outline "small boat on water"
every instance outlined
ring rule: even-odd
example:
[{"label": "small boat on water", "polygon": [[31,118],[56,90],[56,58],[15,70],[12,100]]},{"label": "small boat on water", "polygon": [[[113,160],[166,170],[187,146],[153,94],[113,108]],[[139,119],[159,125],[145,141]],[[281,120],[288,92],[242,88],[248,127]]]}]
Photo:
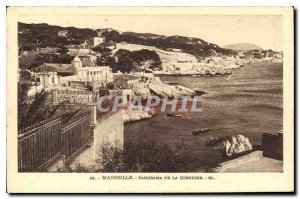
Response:
[{"label": "small boat on water", "polygon": [[192,132],[194,133],[191,134],[196,135],[203,134],[207,133],[211,131],[211,129],[207,128],[200,128],[202,129],[198,129]]},{"label": "small boat on water", "polygon": [[172,117],[180,117],[183,116],[179,113],[167,113],[167,116]]}]

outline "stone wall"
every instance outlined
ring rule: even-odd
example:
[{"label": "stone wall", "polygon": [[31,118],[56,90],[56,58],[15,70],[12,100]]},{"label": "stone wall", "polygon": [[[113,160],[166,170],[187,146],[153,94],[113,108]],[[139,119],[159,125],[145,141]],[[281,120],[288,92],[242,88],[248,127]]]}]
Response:
[{"label": "stone wall", "polygon": [[230,169],[242,166],[242,165],[250,163],[254,161],[254,160],[261,159],[262,155],[262,151],[255,151],[251,153],[234,159],[221,163],[214,171],[215,172],[226,172],[227,169]]},{"label": "stone wall", "polygon": [[53,89],[53,104],[56,104],[64,102],[74,104],[88,104],[94,102],[96,102],[98,99],[98,93],[96,92],[87,91],[73,90],[59,90],[55,89],[54,91]]},{"label": "stone wall", "polygon": [[94,131],[94,143],[95,157],[97,160],[97,154],[102,148],[103,147],[108,144],[115,147],[119,147],[122,148],[124,143],[124,126],[122,116],[122,111],[119,111],[115,113],[106,118],[103,119],[97,123],[96,123]]}]

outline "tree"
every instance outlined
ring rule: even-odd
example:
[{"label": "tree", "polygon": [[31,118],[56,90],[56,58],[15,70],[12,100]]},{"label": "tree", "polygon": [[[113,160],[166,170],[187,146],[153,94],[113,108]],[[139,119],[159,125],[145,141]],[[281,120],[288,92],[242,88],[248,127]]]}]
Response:
[{"label": "tree", "polygon": [[103,147],[99,152],[100,157],[98,161],[101,166],[100,172],[191,172],[196,171],[198,167],[197,162],[193,157],[189,155],[183,143],[178,143],[172,146],[165,144],[160,145],[152,141],[143,140],[135,143],[130,142],[125,144],[124,149],[117,146],[113,146],[108,144]]},{"label": "tree", "polygon": [[29,72],[22,70],[20,70],[19,73],[18,92],[18,125],[21,126],[24,122],[26,118],[26,116],[27,108],[28,108],[26,103],[27,99],[28,92],[31,86],[31,76]]},{"label": "tree", "polygon": [[105,31],[101,34],[104,36],[106,42],[120,42],[121,40],[121,35],[119,34],[120,33],[114,30],[110,30],[112,31]]},{"label": "tree", "polygon": [[36,50],[37,49],[37,45],[33,43],[25,43],[22,48],[22,51],[29,51]]},{"label": "tree", "polygon": [[148,68],[152,69],[161,67],[161,61],[159,55],[154,51],[152,51],[145,49],[140,50],[136,51],[131,51],[123,49],[119,49],[115,54],[114,56],[116,61],[116,65],[112,66],[114,72],[119,70],[122,72],[140,71],[143,69]]},{"label": "tree", "polygon": [[111,59],[112,50],[106,47],[97,46],[92,49],[92,50],[99,53],[100,55],[97,59],[97,65],[102,65],[107,66],[108,64],[109,59]]},{"label": "tree", "polygon": [[32,85],[31,81],[31,77],[30,73],[24,70],[20,70],[19,74],[18,91],[18,127],[23,127],[41,120],[46,119],[47,119],[53,116],[59,106],[48,106],[47,101],[49,94],[47,91],[43,90],[40,92],[36,93],[33,99],[29,99],[28,95],[28,91],[29,91]]},{"label": "tree", "polygon": [[39,47],[41,47],[41,44],[47,42],[49,40],[50,36],[49,34],[41,32],[43,33],[39,34],[35,37],[36,46],[37,45]]},{"label": "tree", "polygon": [[144,67],[152,69],[159,68],[161,67],[161,61],[159,56],[155,51],[151,51],[146,49],[144,49],[137,51],[133,51],[131,55],[131,58],[135,60],[140,66],[144,66]]},{"label": "tree", "polygon": [[58,48],[57,52],[63,55],[68,53],[69,51],[67,47],[63,46],[62,46]]}]

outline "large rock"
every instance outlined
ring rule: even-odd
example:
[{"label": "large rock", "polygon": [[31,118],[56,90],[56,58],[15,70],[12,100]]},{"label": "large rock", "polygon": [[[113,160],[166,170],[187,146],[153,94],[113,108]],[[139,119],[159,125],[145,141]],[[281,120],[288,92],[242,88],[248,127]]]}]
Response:
[{"label": "large rock", "polygon": [[229,139],[223,140],[223,154],[227,156],[230,156],[239,154],[239,153],[252,150],[252,145],[247,137],[246,137],[242,135],[238,135],[236,136],[232,136],[231,139]]},{"label": "large rock", "polygon": [[243,152],[250,151],[253,149],[253,145],[250,142],[248,138],[242,135],[237,135],[235,136],[231,136],[215,138],[211,138],[208,142],[207,145],[212,146],[219,146],[223,155],[228,157],[231,156],[236,155]]}]

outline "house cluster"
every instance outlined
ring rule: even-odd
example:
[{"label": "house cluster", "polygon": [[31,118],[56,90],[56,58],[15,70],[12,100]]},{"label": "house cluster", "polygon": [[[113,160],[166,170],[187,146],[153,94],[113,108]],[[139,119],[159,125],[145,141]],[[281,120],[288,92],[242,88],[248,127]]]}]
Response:
[{"label": "house cluster", "polygon": [[281,50],[281,52],[277,52],[270,50],[251,50],[249,51],[239,51],[235,57],[235,58],[239,59],[250,60],[254,62],[269,62],[267,61],[274,62],[282,62],[283,58],[283,54]]},{"label": "house cluster", "polygon": [[[45,71],[39,73],[38,76],[40,81],[38,86],[32,87],[31,95],[34,95],[39,90],[46,89],[57,93],[55,102],[59,102],[66,101],[70,103],[77,103],[96,102],[98,97],[105,95],[115,96],[117,95],[121,95],[126,97],[129,102],[132,99],[136,90],[139,90],[149,86],[149,80],[154,78],[153,74],[133,73],[124,74],[119,72],[113,73],[111,68],[108,66],[88,66],[84,65],[83,59],[76,55],[74,59],[70,64],[54,64],[44,63]],[[78,92],[82,94],[76,97]]]},{"label": "house cluster", "polygon": [[[38,86],[33,87],[29,93],[32,95],[39,90],[45,89],[52,90],[58,90],[61,96],[67,97],[70,93],[78,91],[87,91],[110,94],[110,95],[123,94],[127,96],[132,96],[134,91],[133,91],[135,87],[144,87],[144,79],[151,78],[146,75],[139,73],[124,74],[120,72],[114,73],[109,66],[99,66],[96,61],[99,55],[95,52],[93,52],[92,47],[103,45],[110,45],[105,47],[112,48],[116,48],[116,45],[109,44],[112,42],[104,42],[103,30],[99,30],[97,36],[93,38],[93,44],[89,45],[86,41],[79,45],[68,45],[64,46],[68,49],[68,54],[75,57],[69,64],[61,63],[43,63],[41,67],[41,72],[35,74],[39,80]],[[51,48],[40,49],[40,53],[51,54],[56,53],[57,49]],[[58,32],[58,36],[63,37],[68,37],[68,30],[63,30]]]},{"label": "house cluster", "polygon": [[[37,74],[39,81],[39,85],[32,88],[29,92],[32,96],[39,90],[45,89],[58,92],[59,94],[56,101],[61,102],[61,101],[78,102],[87,102],[96,101],[96,98],[90,96],[99,96],[106,94],[113,96],[118,95],[126,96],[128,100],[131,100],[134,93],[134,88],[139,87],[145,87],[145,79],[154,78],[140,73],[135,73],[125,74],[118,72],[114,74],[109,66],[101,66],[93,65],[93,61],[86,61],[87,57],[76,56],[70,64],[66,64],[44,63],[43,65],[44,71]],[[80,98],[80,95],[77,100],[74,94],[82,91],[88,92],[83,94],[85,97]],[[96,91],[97,95],[90,93],[95,93]]]},{"label": "house cluster", "polygon": [[[93,38],[93,45],[89,45],[87,41],[79,45],[68,45],[64,46],[68,49],[68,55],[75,57],[69,64],[55,63],[44,63],[41,67],[43,72],[39,72],[38,76],[40,80],[40,85],[47,88],[56,87],[65,87],[73,85],[81,85],[73,82],[80,82],[84,85],[88,85],[92,82],[97,82],[100,84],[105,85],[113,81],[113,74],[111,68],[108,66],[98,66],[96,63],[97,57],[97,53],[92,51],[91,47],[99,45],[103,43],[105,39],[102,35],[102,32],[99,32],[97,36]],[[56,53],[57,49],[51,48],[42,48],[44,49],[39,49],[39,53],[44,54],[51,54]],[[67,37],[68,33],[68,30],[62,30],[57,33],[59,37]]]}]

